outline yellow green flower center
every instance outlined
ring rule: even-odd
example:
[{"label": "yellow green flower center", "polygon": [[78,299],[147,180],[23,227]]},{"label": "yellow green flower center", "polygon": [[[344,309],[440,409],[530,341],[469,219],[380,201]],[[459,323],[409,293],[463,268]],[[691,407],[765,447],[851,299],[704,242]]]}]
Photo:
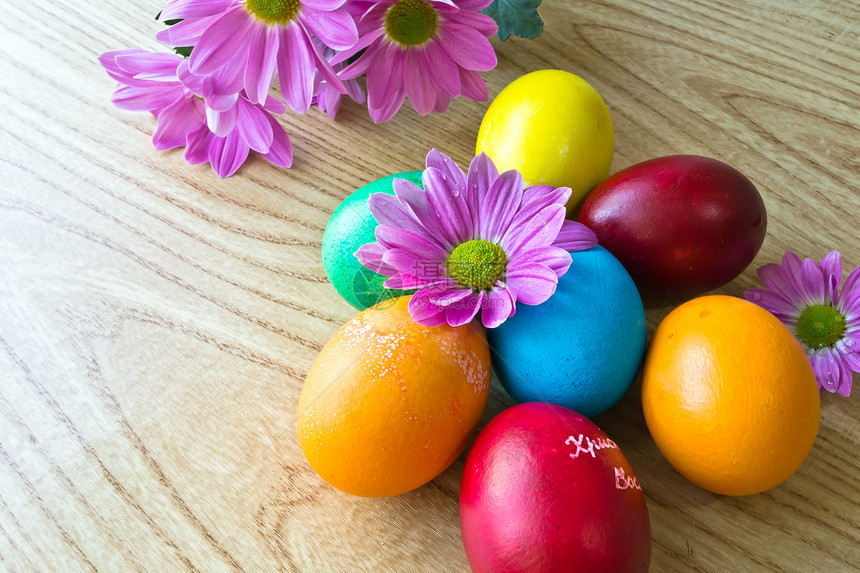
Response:
[{"label": "yellow green flower center", "polygon": [[496,281],[503,277],[506,269],[506,257],[502,248],[488,241],[480,239],[475,239],[460,244],[453,250],[446,261],[449,277],[455,280],[462,288],[471,288],[476,291],[492,289]]},{"label": "yellow green flower center", "polygon": [[286,24],[295,18],[301,6],[300,0],[245,0],[244,4],[247,11],[258,20],[270,25],[282,24]]},{"label": "yellow green flower center", "polygon": [[832,346],[845,334],[845,319],[839,311],[830,305],[815,305],[807,308],[802,312],[797,322],[798,337],[809,347],[813,349],[819,349]]},{"label": "yellow green flower center", "polygon": [[384,23],[387,36],[392,40],[404,46],[416,46],[424,43],[433,37],[438,28],[438,12],[433,6],[423,0],[400,0],[388,9]]}]

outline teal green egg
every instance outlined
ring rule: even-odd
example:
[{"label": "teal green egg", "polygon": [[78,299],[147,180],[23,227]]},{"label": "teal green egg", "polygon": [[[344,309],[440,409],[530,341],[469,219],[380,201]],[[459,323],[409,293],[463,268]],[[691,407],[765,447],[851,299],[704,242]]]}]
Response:
[{"label": "teal green egg", "polygon": [[339,205],[332,215],[325,229],[322,244],[322,258],[326,274],[333,287],[347,302],[358,309],[363,310],[383,300],[412,293],[408,291],[387,289],[382,285],[387,278],[364,267],[355,256],[355,252],[364,244],[375,242],[375,230],[378,223],[369,209],[368,200],[370,194],[380,192],[393,195],[393,179],[399,178],[408,180],[423,188],[421,178],[423,171],[410,171],[387,176],[367,184],[351,194]]}]

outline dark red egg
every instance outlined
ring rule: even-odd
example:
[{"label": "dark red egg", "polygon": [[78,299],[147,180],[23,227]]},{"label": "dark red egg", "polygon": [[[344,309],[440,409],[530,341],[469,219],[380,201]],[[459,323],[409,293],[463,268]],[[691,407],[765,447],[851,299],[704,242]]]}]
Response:
[{"label": "dark red egg", "polygon": [[546,403],[524,403],[505,410],[493,419],[478,436],[467,457],[460,493],[460,522],[466,554],[473,573],[560,573],[577,571],[622,573],[647,571],[651,552],[650,520],[641,487],[629,463],[616,444],[592,422],[570,409]]},{"label": "dark red egg", "polygon": [[671,297],[696,295],[719,287],[733,280],[752,262],[766,236],[767,216],[763,200],[753,183],[735,168],[714,159],[688,155],[655,158],[629,167],[615,174],[599,185],[590,193],[580,210],[578,219],[596,233],[600,244],[612,253],[625,267],[643,293]]}]

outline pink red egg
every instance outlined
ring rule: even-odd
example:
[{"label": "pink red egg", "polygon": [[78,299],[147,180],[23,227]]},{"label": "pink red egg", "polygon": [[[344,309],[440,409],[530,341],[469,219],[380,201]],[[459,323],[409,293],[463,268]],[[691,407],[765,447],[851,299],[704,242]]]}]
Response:
[{"label": "pink red egg", "polygon": [[754,184],[733,167],[714,159],[688,155],[679,155],[652,159],[624,169],[597,186],[584,202],[578,220],[593,229],[601,244],[623,264],[643,293],[672,297],[697,295],[724,285],[734,279],[751,263],[762,244],[766,233],[767,219],[764,203]]},{"label": "pink red egg", "polygon": [[553,572],[577,571],[622,573],[647,571],[651,552],[650,522],[641,486],[629,463],[616,444],[594,424],[576,412],[560,406],[543,403],[524,403],[505,410],[493,419],[478,436],[467,457],[460,495],[460,518],[463,541],[470,566],[475,573]]}]

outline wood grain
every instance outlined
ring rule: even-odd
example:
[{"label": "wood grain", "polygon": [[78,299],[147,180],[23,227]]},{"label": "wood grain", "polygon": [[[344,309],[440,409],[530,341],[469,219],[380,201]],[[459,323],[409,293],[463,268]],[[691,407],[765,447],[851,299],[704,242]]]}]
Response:
[{"label": "wood grain", "polygon": [[[180,150],[157,154],[151,147],[152,117],[113,109],[108,100],[113,85],[95,59],[103,51],[128,47],[160,49],[154,37],[159,2],[119,3],[55,0],[43,6],[6,2],[0,25],[0,175],[0,571],[468,571],[459,533],[457,498],[463,457],[431,484],[395,499],[367,500],[339,493],[320,481],[304,460],[295,436],[296,405],[306,369],[329,336],[355,312],[327,284],[320,258],[321,237],[329,215],[350,191],[387,173],[419,168],[434,145],[462,164],[469,161],[485,104],[458,99],[444,115],[422,118],[406,108],[386,125],[374,126],[360,106],[347,104],[335,122],[318,112],[280,117],[294,143],[295,166],[285,171],[254,157],[232,178],[220,181],[207,166],[187,166]],[[586,0],[544,3],[545,34],[539,39],[495,42],[500,66],[486,76],[492,96],[522,73],[552,66],[582,75],[605,97],[613,115],[616,137],[615,170],[660,154],[689,153],[712,156],[736,166],[760,188],[771,216],[767,239],[752,268],[718,292],[736,295],[758,283],[753,267],[778,260],[787,248],[815,259],[839,248],[849,269],[860,264],[859,5],[851,0],[824,1]],[[738,498],[712,495],[683,480],[663,459],[647,434],[635,385],[618,406],[595,420],[624,449],[645,488],[654,532],[652,571],[860,571],[860,414],[857,399],[824,394],[820,438],[802,469],[780,486],[760,495]],[[484,422],[512,402],[495,386]],[[648,309],[650,332],[670,308]]]}]

